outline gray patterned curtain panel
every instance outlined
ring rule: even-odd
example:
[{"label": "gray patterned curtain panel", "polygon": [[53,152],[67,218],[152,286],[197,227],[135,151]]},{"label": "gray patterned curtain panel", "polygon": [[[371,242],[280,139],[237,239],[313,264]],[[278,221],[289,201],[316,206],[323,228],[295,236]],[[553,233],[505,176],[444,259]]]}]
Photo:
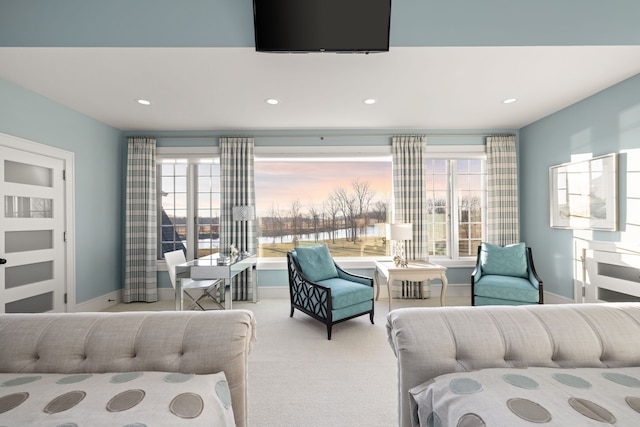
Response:
[{"label": "gray patterned curtain panel", "polygon": [[[408,260],[428,260],[428,232],[426,212],[427,207],[425,167],[426,157],[426,135],[404,135],[392,137],[392,169],[394,208],[393,223],[411,223],[413,227],[413,236],[411,241],[406,242],[405,255]],[[396,289],[396,285],[392,285],[394,295],[407,296],[403,294],[404,283],[401,288]]]},{"label": "gray patterned curtain panel", "polygon": [[[238,250],[256,254],[256,225],[254,220],[234,221],[233,216],[233,208],[240,206],[255,206],[254,163],[254,138],[222,137],[219,140],[221,155],[221,178],[220,233],[220,253],[228,256],[230,244],[234,244]],[[236,277],[232,296],[234,300],[251,300],[253,296],[253,269],[249,269]]]},{"label": "gray patterned curtain panel", "polygon": [[507,245],[519,242],[518,181],[517,159],[515,145],[515,135],[494,135],[487,138],[487,242],[500,245]]},{"label": "gray patterned curtain panel", "polygon": [[156,140],[152,138],[133,137],[128,139],[127,173],[126,181],[125,268],[125,286],[123,294],[123,302],[154,302],[158,300],[157,289],[157,216],[156,193]]}]

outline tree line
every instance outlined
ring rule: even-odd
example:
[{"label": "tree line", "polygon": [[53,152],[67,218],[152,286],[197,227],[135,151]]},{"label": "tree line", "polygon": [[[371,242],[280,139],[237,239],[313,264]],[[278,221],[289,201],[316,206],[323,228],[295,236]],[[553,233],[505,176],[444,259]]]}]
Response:
[{"label": "tree line", "polygon": [[269,210],[268,215],[261,218],[262,227],[262,235],[273,239],[274,244],[279,237],[281,243],[285,235],[291,235],[295,241],[303,235],[313,235],[317,241],[321,233],[328,233],[334,244],[338,230],[346,229],[346,239],[355,244],[370,223],[382,223],[387,221],[388,203],[383,201],[373,202],[375,191],[371,189],[369,181],[352,180],[350,190],[343,187],[334,188],[324,201],[304,206],[298,199],[292,200],[287,208],[282,208],[278,205],[273,205]]},{"label": "tree line", "polygon": [[[327,233],[335,244],[338,230],[346,230],[346,240],[355,243],[365,233],[368,225],[389,222],[388,212],[389,208],[389,202],[380,200],[374,202],[375,194],[368,181],[361,181],[359,178],[351,182],[351,189],[339,187],[330,192],[324,201],[305,206],[297,199],[292,200],[287,208],[282,208],[275,204],[271,206],[267,216],[261,217],[261,231],[263,237],[272,237],[272,243],[283,242],[284,236],[291,235],[295,242],[299,238],[304,235],[313,235],[317,241],[321,233]],[[481,221],[481,196],[472,193],[461,196],[458,205],[461,222],[474,222]],[[442,216],[445,222],[449,203],[446,197],[428,197],[426,209],[427,215]]]}]

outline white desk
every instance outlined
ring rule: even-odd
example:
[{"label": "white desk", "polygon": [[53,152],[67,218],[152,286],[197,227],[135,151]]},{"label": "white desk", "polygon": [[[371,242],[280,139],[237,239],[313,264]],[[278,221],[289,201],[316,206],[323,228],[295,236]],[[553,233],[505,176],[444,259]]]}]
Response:
[{"label": "white desk", "polygon": [[[251,255],[240,256],[233,258],[231,264],[225,265],[218,265],[218,254],[214,254],[205,257],[187,262],[176,266],[176,310],[183,311],[183,302],[182,279],[205,280],[214,280],[219,279],[224,280],[224,303],[225,309],[232,309],[232,289],[233,283],[232,279],[239,274],[249,268],[255,268],[257,259],[255,254]],[[254,273],[252,286],[253,288],[253,302],[257,302],[257,281]]]},{"label": "white desk", "polygon": [[375,273],[374,277],[377,289],[376,294],[376,300],[378,300],[380,288],[380,284],[381,276],[386,279],[389,296],[389,311],[391,311],[392,295],[391,287],[394,280],[401,280],[415,282],[421,282],[432,279],[440,279],[442,283],[442,290],[440,296],[440,302],[441,306],[445,306],[445,299],[448,282],[446,275],[446,267],[427,262],[414,261],[410,261],[406,268],[398,267],[391,261],[375,261]]}]

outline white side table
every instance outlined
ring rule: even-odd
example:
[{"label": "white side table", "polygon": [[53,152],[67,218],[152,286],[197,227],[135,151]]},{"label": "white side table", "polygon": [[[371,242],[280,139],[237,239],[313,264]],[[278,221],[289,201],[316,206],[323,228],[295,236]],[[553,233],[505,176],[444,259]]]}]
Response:
[{"label": "white side table", "polygon": [[375,261],[375,273],[374,277],[376,285],[376,300],[378,300],[380,288],[380,284],[381,276],[386,279],[389,296],[389,311],[391,311],[392,295],[391,289],[393,281],[400,280],[415,282],[421,282],[432,279],[439,279],[442,283],[442,290],[440,296],[440,302],[441,306],[445,306],[445,299],[448,282],[446,275],[446,267],[427,262],[415,261],[409,261],[407,268],[398,267],[391,261]]}]

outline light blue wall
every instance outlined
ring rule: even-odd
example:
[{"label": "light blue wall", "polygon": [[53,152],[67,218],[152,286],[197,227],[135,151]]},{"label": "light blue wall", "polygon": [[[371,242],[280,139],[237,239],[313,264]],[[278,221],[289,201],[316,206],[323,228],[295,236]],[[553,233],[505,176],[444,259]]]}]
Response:
[{"label": "light blue wall", "polygon": [[[520,162],[521,226],[523,239],[533,248],[536,268],[544,282],[547,291],[573,299],[573,234],[584,234],[570,230],[551,229],[549,225],[549,206],[548,173],[550,166],[571,161],[574,155],[590,154],[597,156],[615,152],[640,149],[640,75],[637,75],[608,89],[521,129],[520,134]],[[628,236],[626,190],[628,185],[640,185],[640,183],[628,183],[626,177],[626,155],[620,155],[619,191],[619,205],[621,232],[592,232],[593,240],[612,241],[628,240],[638,242],[640,236]]]},{"label": "light blue wall", "polygon": [[484,135],[499,133],[518,133],[517,129],[469,129],[459,130],[455,129],[445,130],[415,129],[346,129],[342,130],[326,129],[316,130],[312,129],[302,130],[261,130],[257,129],[248,131],[238,130],[194,131],[158,131],[140,130],[123,132],[123,141],[130,136],[152,135],[156,138],[158,147],[207,147],[218,146],[218,137],[231,136],[243,136],[254,137],[255,147],[318,146],[334,146],[338,147],[349,146],[391,146],[391,135],[416,134],[428,134],[428,145],[482,145],[486,143]]},{"label": "light blue wall", "polygon": [[0,132],[69,151],[75,154],[76,248],[76,302],[81,303],[121,288],[121,240],[122,220],[121,186],[123,171],[120,153],[121,132],[115,129],[60,105],[32,92],[0,79]]},{"label": "light blue wall", "polygon": [[[26,0],[0,0],[0,46],[79,46],[92,47],[118,46],[182,47],[254,47],[252,0]],[[640,14],[640,3],[636,0],[535,0],[454,0],[438,1],[416,0],[392,0],[390,46],[511,46],[570,45],[613,45],[640,44],[637,19]]]}]

